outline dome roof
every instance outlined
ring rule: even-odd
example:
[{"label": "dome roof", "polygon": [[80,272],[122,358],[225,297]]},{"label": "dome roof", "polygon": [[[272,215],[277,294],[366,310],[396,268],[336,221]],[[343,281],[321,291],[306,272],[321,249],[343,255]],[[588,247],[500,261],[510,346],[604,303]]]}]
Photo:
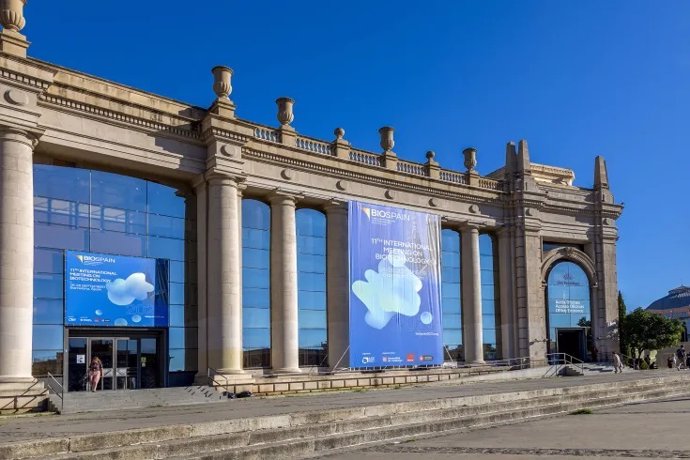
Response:
[{"label": "dome roof", "polygon": [[690,306],[690,287],[682,285],[680,287],[670,290],[668,295],[653,302],[646,308],[649,310],[665,310],[677,308],[688,307]]}]

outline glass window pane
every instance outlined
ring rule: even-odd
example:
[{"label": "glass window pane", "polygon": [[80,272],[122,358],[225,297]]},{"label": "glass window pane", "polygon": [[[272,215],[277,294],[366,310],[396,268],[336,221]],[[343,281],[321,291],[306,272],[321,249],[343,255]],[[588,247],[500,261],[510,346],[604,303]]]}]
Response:
[{"label": "glass window pane", "polygon": [[47,376],[49,372],[54,376],[59,376],[63,375],[63,353],[61,349],[59,350],[34,350],[32,353],[32,375],[38,377]]},{"label": "glass window pane", "polygon": [[56,349],[63,350],[63,331],[64,329],[62,325],[33,325],[33,350],[54,350]]},{"label": "glass window pane", "polygon": [[149,213],[180,218],[185,219],[185,202],[184,195],[175,188],[152,182],[147,182],[147,208]]},{"label": "glass window pane", "polygon": [[63,274],[49,274],[42,273],[34,275],[34,296],[37,297],[49,299],[62,299],[64,290]]},{"label": "glass window pane", "polygon": [[91,184],[92,184],[91,197],[92,203],[107,207],[134,210],[146,213],[146,181],[139,179],[121,175],[96,171],[92,171]]},{"label": "glass window pane", "polygon": [[33,320],[34,324],[46,324],[63,325],[64,320],[63,303],[63,299],[34,299],[33,316]]}]

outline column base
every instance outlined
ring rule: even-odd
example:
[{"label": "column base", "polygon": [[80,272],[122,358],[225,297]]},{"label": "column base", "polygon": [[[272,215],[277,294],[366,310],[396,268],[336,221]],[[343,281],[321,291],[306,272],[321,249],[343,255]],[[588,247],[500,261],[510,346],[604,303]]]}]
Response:
[{"label": "column base", "polygon": [[482,359],[483,360],[474,360],[469,363],[471,365],[485,365],[486,363],[486,361]]},{"label": "column base", "polygon": [[37,382],[37,379],[33,377],[19,376],[12,376],[0,375],[0,385],[9,384],[29,384]]}]

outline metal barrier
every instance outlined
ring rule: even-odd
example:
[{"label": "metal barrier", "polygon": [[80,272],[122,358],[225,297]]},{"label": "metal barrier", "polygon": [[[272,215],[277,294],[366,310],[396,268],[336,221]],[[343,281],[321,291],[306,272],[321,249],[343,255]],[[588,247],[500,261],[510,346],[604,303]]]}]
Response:
[{"label": "metal barrier", "polygon": [[565,368],[567,366],[572,366],[579,369],[584,376],[585,370],[585,365],[584,361],[570,355],[566,353],[550,353],[546,355],[547,362],[552,366],[556,366],[556,371],[555,375],[559,375],[561,368]]},{"label": "metal barrier", "polygon": [[62,413],[64,408],[64,386],[48,371],[48,379],[44,380],[44,382],[48,388],[49,392],[55,395],[59,398],[60,402],[60,413]]}]

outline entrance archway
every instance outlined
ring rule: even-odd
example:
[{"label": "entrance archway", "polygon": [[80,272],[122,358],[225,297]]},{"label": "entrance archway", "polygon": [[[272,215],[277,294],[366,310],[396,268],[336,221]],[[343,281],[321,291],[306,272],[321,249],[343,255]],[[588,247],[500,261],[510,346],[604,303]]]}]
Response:
[{"label": "entrance archway", "polygon": [[547,278],[546,300],[549,347],[549,353],[566,353],[584,361],[595,359],[597,352],[592,335],[591,290],[589,277],[583,268],[578,264],[569,260],[558,260],[550,268]]}]

